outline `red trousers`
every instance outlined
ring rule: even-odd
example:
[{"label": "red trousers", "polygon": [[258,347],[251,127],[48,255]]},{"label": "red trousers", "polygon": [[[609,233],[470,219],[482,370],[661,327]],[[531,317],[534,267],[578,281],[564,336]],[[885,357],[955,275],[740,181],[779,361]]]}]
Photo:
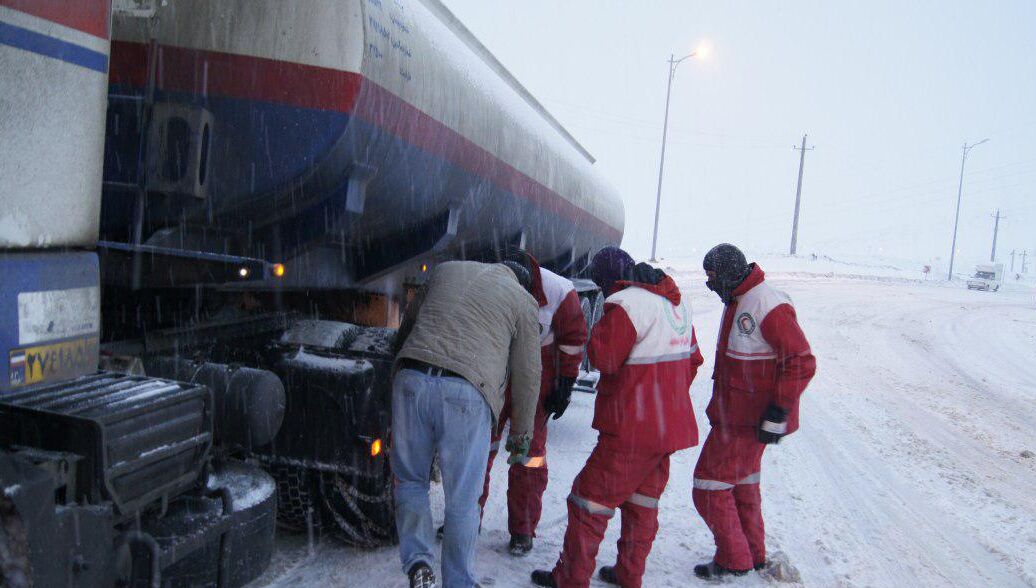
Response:
[{"label": "red trousers", "polygon": [[568,522],[561,555],[553,571],[554,579],[560,588],[587,588],[595,570],[597,553],[610,519],[618,508],[622,514],[616,571],[620,584],[625,588],[640,588],[648,556],[658,529],[658,501],[669,479],[669,454],[651,455],[633,452],[602,436],[583,469],[576,478],[568,502]]},{"label": "red trousers", "polygon": [[[524,464],[511,464],[508,473],[507,505],[508,509],[508,528],[511,535],[523,535],[534,537],[542,512],[542,498],[548,483],[548,470],[546,461],[547,425],[548,417],[543,406],[544,392],[549,393],[549,388],[545,386],[541,388],[541,396],[535,416],[533,436],[528,457]],[[510,416],[510,398],[508,393],[499,421],[499,426],[493,433],[485,477],[483,493],[479,500],[480,506],[483,512],[488,499],[490,483],[490,475],[495,458],[500,449],[503,430]]]},{"label": "red trousers", "polygon": [[759,442],[754,431],[713,428],[706,440],[694,472],[693,502],[714,536],[716,547],[714,561],[725,568],[733,570],[747,570],[765,561],[765,533],[761,509],[760,482],[761,459],[766,445]]}]

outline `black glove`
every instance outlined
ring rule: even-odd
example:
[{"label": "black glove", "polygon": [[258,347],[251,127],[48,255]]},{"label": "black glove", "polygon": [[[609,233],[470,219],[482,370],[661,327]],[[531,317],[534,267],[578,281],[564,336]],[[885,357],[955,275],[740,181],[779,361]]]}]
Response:
[{"label": "black glove", "polygon": [[556,379],[554,388],[544,400],[544,407],[548,416],[553,413],[555,420],[561,417],[569,405],[571,396],[572,389],[575,383],[576,379],[571,377],[560,377]]},{"label": "black glove", "polygon": [[770,405],[764,414],[759,427],[758,438],[761,443],[768,444],[777,444],[786,433],[787,427],[787,410],[775,405]]}]

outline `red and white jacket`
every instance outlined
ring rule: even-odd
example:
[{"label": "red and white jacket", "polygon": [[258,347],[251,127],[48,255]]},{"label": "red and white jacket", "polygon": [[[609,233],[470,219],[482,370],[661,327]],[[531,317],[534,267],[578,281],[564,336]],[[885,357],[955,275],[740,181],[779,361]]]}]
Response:
[{"label": "red and white jacket", "polygon": [[729,427],[755,433],[768,406],[774,404],[786,410],[788,414],[786,433],[790,434],[798,429],[799,399],[815,372],[815,359],[797,320],[795,311],[788,296],[765,282],[763,270],[753,263],[750,275],[733,293],[734,302],[726,306],[719,333],[715,363],[713,395],[706,412],[713,427]]},{"label": "red and white jacket", "polygon": [[578,295],[571,281],[539,266],[533,258],[533,284],[532,293],[539,306],[538,315],[540,327],[541,359],[542,363],[541,396],[550,392],[557,376],[577,378],[588,336],[587,324]]},{"label": "red and white jacket", "polygon": [[667,276],[657,284],[617,281],[619,289],[606,298],[603,316],[594,328],[588,350],[591,362],[601,372],[593,425],[602,435],[634,450],[652,454],[670,453],[697,445],[698,433],[689,390],[698,368],[703,361],[697,342],[690,306],[682,302],[680,292],[671,277]]}]

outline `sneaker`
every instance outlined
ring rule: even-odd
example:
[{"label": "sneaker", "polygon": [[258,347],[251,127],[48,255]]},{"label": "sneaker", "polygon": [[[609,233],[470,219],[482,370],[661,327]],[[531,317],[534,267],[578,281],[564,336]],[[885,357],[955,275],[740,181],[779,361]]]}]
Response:
[{"label": "sneaker", "polygon": [[533,538],[525,535],[512,535],[509,545],[509,551],[512,556],[519,557],[523,557],[529,554],[533,548]]},{"label": "sneaker", "polygon": [[734,570],[726,568],[718,564],[714,560],[705,564],[696,565],[693,570],[696,577],[703,579],[716,579],[721,577],[730,575],[735,576],[743,576],[751,570]]},{"label": "sneaker", "polygon": [[614,566],[602,566],[598,575],[599,579],[606,583],[618,586],[620,585],[615,568]]},{"label": "sneaker", "polygon": [[412,567],[409,572],[409,584],[410,588],[438,588],[438,584],[434,572],[427,564],[419,562]]},{"label": "sneaker", "polygon": [[543,570],[534,570],[531,575],[531,580],[535,585],[547,588],[558,588],[558,585],[554,579],[551,571]]}]

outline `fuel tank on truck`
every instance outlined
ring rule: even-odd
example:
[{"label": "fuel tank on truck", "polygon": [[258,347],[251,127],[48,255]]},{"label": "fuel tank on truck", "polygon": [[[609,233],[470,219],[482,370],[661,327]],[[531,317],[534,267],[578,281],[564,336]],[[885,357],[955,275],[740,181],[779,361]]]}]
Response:
[{"label": "fuel tank on truck", "polygon": [[109,54],[109,0],[0,0],[0,250],[36,249],[48,247],[92,246],[96,245],[101,203],[102,157]]},{"label": "fuel tank on truck", "polygon": [[258,257],[287,265],[287,286],[378,289],[428,260],[477,255],[505,244],[522,243],[547,266],[570,274],[579,269],[594,250],[621,241],[624,213],[618,194],[600,176],[590,155],[438,0],[223,0],[178,0],[160,5],[152,18],[115,17],[102,231],[106,240],[127,241],[136,188],[146,189],[145,241],[152,245]]}]

